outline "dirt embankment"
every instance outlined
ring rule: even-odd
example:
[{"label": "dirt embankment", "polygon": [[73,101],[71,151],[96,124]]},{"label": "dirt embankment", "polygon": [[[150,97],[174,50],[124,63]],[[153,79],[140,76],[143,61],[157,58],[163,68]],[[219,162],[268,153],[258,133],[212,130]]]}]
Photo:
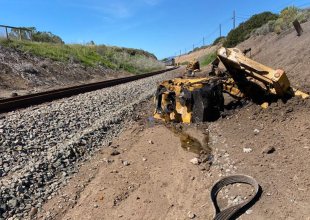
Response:
[{"label": "dirt embankment", "polygon": [[219,47],[218,45],[214,46],[211,46],[185,55],[179,56],[175,58],[176,62],[176,63],[180,63],[180,64],[185,62],[189,62],[195,59],[198,60],[199,60],[204,56],[215,52]]},{"label": "dirt embankment", "polygon": [[65,63],[39,57],[13,49],[0,46],[0,98],[8,97],[14,92],[20,95],[59,88],[100,81],[132,75],[127,72],[116,71],[102,67],[88,67],[72,62]]},{"label": "dirt embankment", "polygon": [[293,28],[286,31],[278,35],[274,33],[267,34],[266,36],[260,36],[252,37],[239,45],[237,47],[242,50],[248,48],[252,48],[252,57],[257,61],[276,69],[276,68],[280,68],[285,70],[292,84],[297,87],[304,87],[309,88],[310,82],[310,73],[309,69],[310,61],[310,37],[309,39],[310,31],[310,22],[302,23],[302,27],[304,31],[302,35],[298,37],[296,32]]}]

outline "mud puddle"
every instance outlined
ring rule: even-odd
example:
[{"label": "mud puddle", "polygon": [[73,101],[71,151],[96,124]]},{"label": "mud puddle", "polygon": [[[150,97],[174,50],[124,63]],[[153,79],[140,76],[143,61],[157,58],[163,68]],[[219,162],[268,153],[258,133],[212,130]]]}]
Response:
[{"label": "mud puddle", "polygon": [[181,146],[184,150],[194,153],[198,155],[210,155],[212,151],[208,144],[209,140],[209,133],[204,129],[195,127],[195,128],[179,125],[167,125],[166,127],[171,131],[177,136],[180,138]]}]

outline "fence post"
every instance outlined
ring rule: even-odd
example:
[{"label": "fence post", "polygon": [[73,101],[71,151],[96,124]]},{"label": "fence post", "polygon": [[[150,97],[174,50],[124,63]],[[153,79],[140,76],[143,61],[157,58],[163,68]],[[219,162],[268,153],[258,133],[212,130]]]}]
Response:
[{"label": "fence post", "polygon": [[298,20],[296,19],[293,23],[294,26],[296,30],[297,34],[297,36],[301,36],[303,31],[303,30]]},{"label": "fence post", "polygon": [[21,29],[17,29],[19,30],[19,40],[22,40],[21,31]]},{"label": "fence post", "polygon": [[5,27],[6,35],[7,40],[9,40],[9,37],[7,27]]},{"label": "fence post", "polygon": [[32,36],[33,38],[33,32],[34,31],[30,30],[30,40],[33,41]]}]

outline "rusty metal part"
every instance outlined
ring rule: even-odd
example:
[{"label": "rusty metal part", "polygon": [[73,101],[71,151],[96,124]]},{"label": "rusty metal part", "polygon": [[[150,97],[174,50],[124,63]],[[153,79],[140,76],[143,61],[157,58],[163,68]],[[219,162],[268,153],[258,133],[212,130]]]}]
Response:
[{"label": "rusty metal part", "polygon": [[158,71],[144,74],[127,77],[115,79],[94,83],[83,85],[66,88],[59,89],[51,91],[42,92],[23,96],[19,96],[11,98],[5,99],[0,100],[0,113],[12,111],[20,108],[24,108],[30,106],[52,101],[54,100],[72,96],[75,95],[96,90],[114,86],[125,83],[149,77],[173,70],[177,68],[177,67],[167,69]]},{"label": "rusty metal part", "polygon": [[195,73],[200,71],[200,65],[199,61],[198,61],[195,59],[190,62],[188,64],[186,68],[186,72],[187,70],[186,74],[188,77],[192,77],[195,76]]},{"label": "rusty metal part", "polygon": [[[258,199],[260,192],[260,187],[257,181],[252,177],[245,175],[231,175],[233,176],[228,176],[221,179],[217,182],[215,183],[211,189],[210,195],[212,203],[213,203],[215,211],[215,215],[214,220],[227,220],[231,219],[237,215],[242,209],[247,208],[247,206],[254,202]],[[252,196],[251,196],[245,201],[237,205],[232,206],[225,209],[224,210],[220,210],[220,208],[217,203],[217,195],[221,190],[223,187],[236,183],[242,183],[250,185],[254,188],[254,192]]]}]

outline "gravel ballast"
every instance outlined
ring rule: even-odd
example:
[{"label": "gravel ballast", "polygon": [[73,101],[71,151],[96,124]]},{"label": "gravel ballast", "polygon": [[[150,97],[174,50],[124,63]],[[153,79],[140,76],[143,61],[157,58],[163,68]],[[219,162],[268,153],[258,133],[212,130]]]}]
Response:
[{"label": "gravel ballast", "polygon": [[31,208],[41,208],[42,204],[56,193],[58,188],[69,180],[70,175],[78,171],[79,162],[90,158],[92,154],[102,147],[108,145],[111,140],[123,130],[126,122],[130,121],[134,113],[136,105],[149,98],[154,94],[157,85],[160,81],[175,77],[177,70],[129,83],[76,96],[9,113],[0,117],[0,219],[5,219],[12,217],[20,219],[27,218]]}]

